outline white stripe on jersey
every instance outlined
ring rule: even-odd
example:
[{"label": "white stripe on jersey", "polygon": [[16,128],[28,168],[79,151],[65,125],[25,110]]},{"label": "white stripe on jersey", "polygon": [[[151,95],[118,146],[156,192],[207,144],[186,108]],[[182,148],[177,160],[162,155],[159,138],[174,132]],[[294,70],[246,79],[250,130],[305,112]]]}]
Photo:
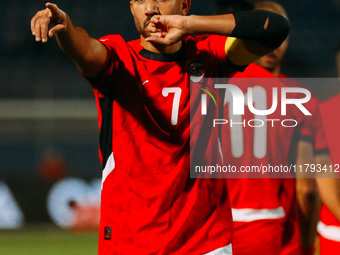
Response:
[{"label": "white stripe on jersey", "polygon": [[205,254],[203,255],[232,255],[232,244],[230,244],[226,246],[215,250]]},{"label": "white stripe on jersey", "polygon": [[114,157],[112,152],[111,154],[107,161],[104,169],[102,175],[102,183],[101,190],[103,187],[103,185],[106,179],[110,173],[114,170],[115,166],[115,162]]},{"label": "white stripe on jersey", "polygon": [[340,226],[330,226],[325,224],[320,221],[317,226],[317,230],[320,235],[329,240],[337,242],[340,242]]},{"label": "white stripe on jersey", "polygon": [[285,217],[285,213],[283,208],[282,206],[277,208],[271,209],[238,209],[232,208],[232,211],[233,221],[240,222],[249,222],[258,220],[275,219],[279,219]]}]

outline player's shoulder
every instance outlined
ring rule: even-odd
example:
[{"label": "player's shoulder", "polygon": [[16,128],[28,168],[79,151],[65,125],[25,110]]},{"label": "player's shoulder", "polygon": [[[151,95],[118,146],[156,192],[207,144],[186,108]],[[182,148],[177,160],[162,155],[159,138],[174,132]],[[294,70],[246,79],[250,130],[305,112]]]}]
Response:
[{"label": "player's shoulder", "polygon": [[338,109],[340,106],[340,94],[337,94],[324,101],[320,103],[321,109],[322,109],[326,111],[333,109]]},{"label": "player's shoulder", "polygon": [[[314,103],[319,104],[319,100],[317,95],[308,87],[308,84],[305,85],[304,83],[306,82],[305,79],[298,79],[290,78],[284,74],[282,73],[280,73],[278,77],[286,87],[291,88],[298,88],[309,91],[309,92],[311,96],[310,102],[311,101]],[[296,95],[301,96],[301,93],[296,93]]]},{"label": "player's shoulder", "polygon": [[102,37],[101,37],[97,40],[99,41],[105,45],[106,47],[110,48],[129,47],[136,48],[141,47],[140,44],[140,39],[137,40],[127,41],[120,35],[118,34],[109,34],[111,35],[106,35]]},{"label": "player's shoulder", "polygon": [[126,42],[122,36],[118,34],[109,34],[111,35],[106,35],[102,37],[101,36],[98,40],[101,42],[123,42],[127,43]]}]

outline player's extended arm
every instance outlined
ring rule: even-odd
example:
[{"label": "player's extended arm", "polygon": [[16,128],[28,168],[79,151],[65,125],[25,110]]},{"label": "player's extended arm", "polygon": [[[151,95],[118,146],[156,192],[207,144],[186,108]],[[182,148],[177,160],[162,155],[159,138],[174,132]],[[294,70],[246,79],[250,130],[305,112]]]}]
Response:
[{"label": "player's extended arm", "polygon": [[37,12],[31,21],[31,30],[37,42],[47,42],[49,37],[56,36],[59,46],[77,65],[81,72],[88,77],[95,77],[105,68],[107,57],[107,51],[104,45],[93,38],[91,38],[85,30],[72,24],[70,17],[64,12],[57,7],[57,5],[50,3],[46,3],[46,9]]},{"label": "player's extended arm", "polygon": [[282,16],[268,11],[260,10],[255,10],[251,11],[230,14],[211,16],[199,16],[193,15],[189,16],[171,15],[156,15],[152,17],[148,27],[151,36],[145,40],[157,44],[170,45],[182,40],[185,36],[195,34],[215,34],[228,36],[243,39],[236,42],[238,44],[235,49],[235,40],[227,42],[226,47],[226,51],[231,51],[228,55],[235,53],[235,57],[231,56],[230,60],[235,64],[233,59],[240,56],[239,51],[245,50],[251,54],[257,57],[267,54],[280,45],[288,35],[289,29],[289,22]]},{"label": "player's extended arm", "polygon": [[[318,173],[319,178],[316,178],[316,180],[321,200],[333,214],[340,222],[340,181],[338,175],[335,173]],[[322,166],[331,166],[332,164],[330,158],[328,154],[322,154],[316,156],[316,163]]]},{"label": "player's extended arm", "polygon": [[[316,236],[316,228],[319,216],[319,207],[320,205],[318,197],[316,183],[314,178],[304,178],[307,177],[312,177],[304,171],[297,172],[296,185],[296,195],[298,206],[299,220],[300,232],[300,236],[301,244],[304,249],[307,249],[313,246]],[[305,164],[314,164],[314,155],[313,144],[309,142],[300,140],[298,144],[296,166],[305,166]]]}]

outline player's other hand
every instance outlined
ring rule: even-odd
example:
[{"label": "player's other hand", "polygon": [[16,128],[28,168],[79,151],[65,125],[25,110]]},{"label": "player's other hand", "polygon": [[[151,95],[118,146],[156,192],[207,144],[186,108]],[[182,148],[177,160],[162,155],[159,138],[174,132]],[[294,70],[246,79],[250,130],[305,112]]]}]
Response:
[{"label": "player's other hand", "polygon": [[46,9],[37,12],[31,21],[31,30],[34,37],[37,42],[43,41],[41,42],[47,42],[48,37],[53,37],[54,35],[67,29],[67,17],[66,13],[59,9],[56,4],[46,3]]},{"label": "player's other hand", "polygon": [[154,15],[151,19],[147,28],[150,35],[146,40],[148,42],[165,45],[171,45],[176,43],[182,40],[187,35],[186,28],[186,17],[179,15]]}]

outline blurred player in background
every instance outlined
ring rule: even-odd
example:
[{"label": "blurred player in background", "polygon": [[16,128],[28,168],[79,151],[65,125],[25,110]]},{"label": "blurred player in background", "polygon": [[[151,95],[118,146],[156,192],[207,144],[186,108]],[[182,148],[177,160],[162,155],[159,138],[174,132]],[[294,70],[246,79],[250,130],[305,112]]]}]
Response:
[{"label": "blurred player in background", "polygon": [[[264,179],[229,179],[228,182],[235,225],[234,254],[251,254],[255,251],[260,254],[305,254],[312,254],[315,235],[315,227],[318,215],[316,212],[318,203],[315,180],[299,178],[296,184],[294,179]],[[291,130],[268,127],[267,147],[267,154],[261,158],[253,156],[252,149],[255,143],[254,130],[248,129],[243,131],[244,139],[244,144],[248,149],[244,148],[244,156],[234,160],[235,165],[270,163],[274,165],[293,163],[297,165],[310,164],[316,162],[327,162],[327,144],[322,130],[317,98],[313,95],[307,108],[312,110],[312,118],[303,116],[292,109],[289,116],[303,124],[292,133]],[[271,53],[261,58],[257,64],[252,64],[241,74],[235,77],[246,78],[288,78],[280,72],[281,62],[287,48],[288,39],[281,46]],[[286,12],[282,6],[272,1],[257,1],[254,8],[272,11],[287,17]],[[299,240],[299,230],[295,197],[295,187],[297,187],[297,196],[301,215],[300,222],[302,230],[301,237],[302,250]],[[228,162],[234,157],[232,151],[228,157],[225,153],[230,151],[227,141],[227,148],[223,147],[224,156]],[[266,88],[267,100],[271,98],[271,88],[269,84]],[[267,117],[273,119],[283,117],[271,115]],[[289,82],[295,87],[300,85]],[[282,84],[283,87],[290,84]],[[266,104],[271,105],[270,101]]]},{"label": "blurred player in background", "polygon": [[[314,178],[300,178],[303,176],[296,176],[296,179],[288,179],[284,180],[282,192],[281,196],[281,200],[285,207],[287,216],[284,228],[282,248],[281,254],[300,254],[300,246],[302,254],[313,254],[314,250],[314,242],[316,233],[315,228],[318,217],[317,211],[318,205],[316,186]],[[299,137],[299,142],[297,146],[297,165],[312,164],[317,154],[326,152],[327,146],[322,128],[318,130],[320,123],[320,115],[318,111],[318,102],[316,96],[312,95],[313,104],[316,109],[316,113],[313,113],[313,118],[309,121],[314,130],[307,135],[303,134]],[[281,71],[281,63],[288,46],[288,38],[282,45],[272,53],[266,55],[256,62],[257,64],[269,71],[274,77],[281,78],[287,78]],[[266,1],[258,1],[255,8],[275,11],[287,17],[287,13],[281,5],[276,2]]]},{"label": "blurred player in background", "polygon": [[[70,17],[51,2],[46,4],[46,9],[38,12],[31,21],[32,32],[37,41],[47,42],[48,38],[55,35],[62,50],[74,60],[79,70],[88,80],[92,86],[97,100],[100,134],[100,156],[103,168],[101,219],[99,243],[99,254],[231,254],[231,238],[232,232],[231,215],[225,181],[221,179],[190,179],[190,139],[189,135],[190,109],[189,105],[190,76],[195,74],[191,64],[199,64],[204,70],[203,77],[231,77],[235,71],[244,67],[238,65],[238,56],[242,56],[242,64],[247,65],[254,59],[271,51],[281,44],[288,34],[288,21],[279,15],[263,11],[256,11],[216,16],[186,16],[190,6],[190,0],[131,0],[130,7],[141,39],[126,43],[120,35],[110,35],[97,40],[90,37],[85,30],[72,24]],[[191,34],[222,34],[194,39]],[[226,36],[241,38],[229,40]]]},{"label": "blurred player in background", "polygon": [[[318,228],[320,247],[320,255],[325,255],[338,254],[340,251],[340,215],[332,213],[332,211],[323,203],[321,207],[320,217],[320,221],[318,224]],[[327,139],[328,139],[329,146],[332,163],[335,168],[337,164],[340,164],[340,136],[339,132],[340,122],[340,118],[333,114],[340,109],[340,94],[337,94],[326,101],[322,103],[320,108]],[[336,58],[336,65],[338,73],[338,77],[340,78],[340,44],[337,49]],[[338,191],[338,195],[340,198],[340,192]],[[338,85],[340,89],[340,84],[338,84]]]},{"label": "blurred player in background", "polygon": [[[301,243],[302,248],[301,252],[304,254],[311,254],[314,252],[315,224],[318,218],[317,209],[318,208],[316,191],[318,189],[322,202],[328,205],[332,212],[339,218],[340,201],[339,190],[339,181],[333,178],[326,178],[319,176],[315,180],[311,178],[303,178],[297,176],[296,183],[290,179],[284,180],[281,198],[288,214],[285,225],[285,230],[283,236],[283,248],[280,254],[298,254],[298,249]],[[297,146],[297,158],[296,165],[302,165],[305,163],[312,163],[319,164],[323,166],[329,166],[331,162],[328,151],[323,129],[318,108],[318,102],[314,94],[311,101],[315,111],[313,118],[309,120],[310,124],[303,123],[310,130],[308,135],[301,135],[300,140]],[[260,59],[257,64],[263,67],[270,72],[274,77],[283,78],[287,77],[280,72],[281,66],[281,62],[286,50],[288,39],[278,48]],[[256,9],[260,9],[269,10],[283,15],[287,17],[285,10],[278,4],[272,1],[258,1],[254,3]],[[292,193],[295,189],[296,184],[296,194],[298,214],[298,218],[295,216],[295,202],[290,200],[293,198]],[[300,228],[300,243],[298,241],[298,231]],[[300,227],[298,229],[297,219],[298,219]],[[293,83],[293,86],[298,85]]]},{"label": "blurred player in background", "polygon": [[[301,178],[304,176],[296,176],[296,179],[284,179],[281,196],[281,200],[285,208],[286,214],[286,220],[284,228],[281,254],[298,254],[301,252],[304,254],[313,254],[314,250],[314,242],[316,234],[316,224],[318,217],[317,211],[318,205],[318,201],[316,185],[314,178]],[[305,127],[309,125],[313,128],[306,134],[300,134],[299,141],[297,145],[297,156],[296,165],[311,164],[315,162],[319,162],[315,157],[319,154],[327,153],[327,145],[320,121],[320,116],[318,108],[318,101],[314,93],[312,96],[312,104],[316,111],[312,114],[314,119],[310,119]],[[257,64],[269,71],[275,78],[288,78],[281,71],[281,63],[288,46],[288,38],[284,43],[273,52],[262,57]],[[259,9],[270,10],[280,14],[288,18],[288,16],[285,10],[279,3],[272,1],[256,1],[255,8]]]}]

